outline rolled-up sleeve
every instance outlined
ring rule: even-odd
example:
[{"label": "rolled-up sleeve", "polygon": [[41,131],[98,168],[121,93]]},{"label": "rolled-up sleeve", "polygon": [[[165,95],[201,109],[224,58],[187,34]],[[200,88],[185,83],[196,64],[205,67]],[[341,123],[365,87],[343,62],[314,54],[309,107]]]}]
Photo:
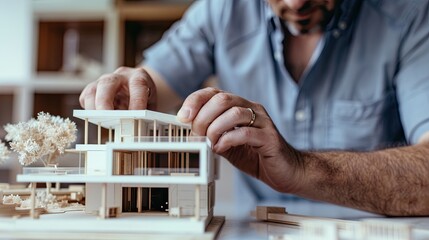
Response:
[{"label": "rolled-up sleeve", "polygon": [[408,141],[411,145],[417,143],[422,134],[429,131],[429,27],[428,4],[422,4],[419,9],[415,9],[417,13],[409,29],[407,29],[401,49],[399,65],[399,71],[396,78],[397,96],[399,104],[402,124]]},{"label": "rolled-up sleeve", "polygon": [[214,42],[214,36],[211,21],[212,11],[210,1],[201,0],[195,2],[188,10],[182,19],[173,25],[164,35],[160,41],[144,52],[144,64],[158,72],[177,93],[183,97],[185,97],[200,87],[203,82],[214,72],[213,56]]}]

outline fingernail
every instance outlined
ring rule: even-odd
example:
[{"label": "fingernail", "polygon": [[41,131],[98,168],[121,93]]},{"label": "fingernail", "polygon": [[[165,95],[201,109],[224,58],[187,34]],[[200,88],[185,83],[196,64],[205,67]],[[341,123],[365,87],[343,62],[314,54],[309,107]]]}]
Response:
[{"label": "fingernail", "polygon": [[212,146],[212,151],[217,154],[221,153],[219,152],[220,148],[219,144],[214,144],[216,145]]},{"label": "fingernail", "polygon": [[189,119],[190,117],[190,110],[188,108],[184,107],[182,108],[181,108],[177,114],[177,116],[181,122],[182,121],[185,120],[185,121]]}]

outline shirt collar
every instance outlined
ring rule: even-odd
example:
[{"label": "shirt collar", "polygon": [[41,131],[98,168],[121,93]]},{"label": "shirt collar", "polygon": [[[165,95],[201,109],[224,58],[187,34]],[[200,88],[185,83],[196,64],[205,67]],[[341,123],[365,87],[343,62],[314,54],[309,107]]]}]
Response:
[{"label": "shirt collar", "polygon": [[279,25],[275,22],[279,22],[278,18],[274,13],[268,2],[265,0],[260,0],[264,2],[264,10],[267,23],[269,28],[269,32],[271,32],[278,28],[280,29],[280,25]]}]

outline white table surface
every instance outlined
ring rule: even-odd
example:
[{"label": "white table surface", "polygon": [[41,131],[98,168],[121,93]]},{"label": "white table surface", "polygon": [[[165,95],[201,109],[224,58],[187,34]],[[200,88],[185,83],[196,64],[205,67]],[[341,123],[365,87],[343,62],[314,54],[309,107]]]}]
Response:
[{"label": "white table surface", "polygon": [[[318,217],[326,217],[340,219],[353,220],[357,221],[367,219],[371,219],[375,218],[387,221],[397,221],[409,224],[413,227],[413,240],[418,240],[429,239],[429,217],[399,218],[388,218],[378,215],[368,213],[347,208],[321,203],[301,201],[296,202],[283,202],[282,206],[286,206],[288,213],[295,214]],[[238,219],[227,218],[217,238],[218,240],[235,239],[257,240],[268,239],[273,236],[280,236],[285,234],[298,235],[299,231],[298,227],[293,227],[283,224],[258,221],[250,216]],[[60,214],[58,215],[51,215],[50,218],[63,218]],[[1,235],[3,234],[0,230],[0,239],[12,239]],[[8,222],[3,219],[0,223],[7,226]],[[137,236],[133,236],[133,239],[144,239]],[[86,237],[80,235],[79,240]],[[63,239],[75,239],[77,238],[60,238]],[[273,206],[280,206],[275,204],[269,204]],[[159,239],[157,236],[151,239]],[[122,240],[124,238],[117,238]]]},{"label": "white table surface", "polygon": [[[383,216],[347,208],[324,203],[295,201],[282,204],[285,206],[288,213],[319,217],[325,217],[349,220],[357,220],[372,219],[376,218],[381,220],[402,222],[407,223],[413,226],[413,239],[418,240],[429,239],[429,217],[421,217],[401,218],[403,217],[388,218]],[[286,234],[296,235],[299,231],[298,227],[294,227],[283,224],[258,221],[251,217],[241,219],[226,219],[225,223],[218,237],[219,240],[232,239],[248,239],[253,240],[268,239],[272,236],[278,236]]]}]

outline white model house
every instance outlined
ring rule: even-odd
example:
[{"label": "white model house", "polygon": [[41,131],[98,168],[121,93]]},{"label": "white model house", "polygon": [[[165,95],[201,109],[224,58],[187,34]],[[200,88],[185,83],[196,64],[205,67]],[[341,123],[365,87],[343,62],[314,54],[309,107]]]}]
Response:
[{"label": "white model house", "polygon": [[[76,145],[75,151],[83,153],[85,160],[84,168],[78,171],[69,172],[60,170],[48,173],[41,172],[18,175],[17,182],[28,182],[32,183],[45,182],[75,183],[80,182],[86,184],[85,218],[79,221],[84,225],[89,216],[96,215],[104,220],[98,219],[95,224],[100,231],[116,228],[120,231],[130,231],[130,223],[134,232],[165,232],[200,233],[204,232],[213,215],[216,172],[216,164],[209,140],[205,137],[195,137],[189,136],[190,126],[177,121],[175,116],[147,110],[130,111],[112,110],[74,110],[74,116],[85,121],[84,143]],[[88,142],[88,124],[98,125],[97,142]],[[101,142],[103,137],[109,139],[106,143]],[[63,227],[62,230],[72,230],[72,227]],[[103,136],[102,128],[108,129]],[[114,225],[108,221],[115,221]],[[34,199],[34,187],[32,196]]]}]

